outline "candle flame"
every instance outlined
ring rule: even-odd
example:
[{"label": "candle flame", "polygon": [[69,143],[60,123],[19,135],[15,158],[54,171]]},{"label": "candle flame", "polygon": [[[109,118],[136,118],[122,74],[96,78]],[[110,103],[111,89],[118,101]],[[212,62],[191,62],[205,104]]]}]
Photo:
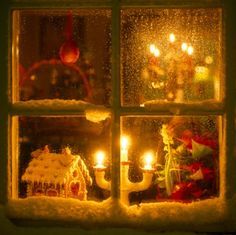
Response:
[{"label": "candle flame", "polygon": [[176,38],[174,34],[172,32],[169,36],[169,40],[171,43],[175,42]]},{"label": "candle flame", "polygon": [[95,155],[96,157],[96,162],[97,166],[103,166],[104,161],[105,157],[105,153],[102,151],[97,151]]},{"label": "candle flame", "polygon": [[129,140],[127,136],[122,136],[120,142],[122,150],[123,149],[127,149],[127,148],[129,144]]},{"label": "candle flame", "polygon": [[188,55],[192,55],[194,50],[192,46],[189,46],[187,50]]},{"label": "candle flame", "polygon": [[153,157],[153,153],[152,152],[148,152],[144,154],[144,161],[145,165],[144,163],[144,169],[152,169]]},{"label": "candle flame", "polygon": [[150,49],[150,53],[154,54],[155,48],[156,48],[154,44],[151,44],[149,48]]},{"label": "candle flame", "polygon": [[182,51],[187,51],[188,45],[187,47],[187,43],[183,42],[185,43],[182,43],[181,47]]},{"label": "candle flame", "polygon": [[153,44],[152,43],[149,47],[150,53],[154,55],[155,57],[159,57],[160,55],[160,50]]}]

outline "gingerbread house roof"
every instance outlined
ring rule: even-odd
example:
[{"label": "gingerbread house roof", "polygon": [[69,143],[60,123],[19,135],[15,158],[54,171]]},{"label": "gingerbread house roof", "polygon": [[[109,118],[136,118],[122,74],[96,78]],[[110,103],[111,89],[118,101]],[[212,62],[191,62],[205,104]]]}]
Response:
[{"label": "gingerbread house roof", "polygon": [[[36,182],[47,183],[62,184],[67,182],[68,178],[72,173],[76,169],[79,167],[87,184],[92,185],[92,179],[89,174],[89,172],[84,162],[79,155],[73,155],[65,151],[60,154],[47,152],[38,150],[31,154],[33,158],[30,162],[25,172],[22,177],[22,180],[28,182]],[[36,152],[39,151],[38,154],[34,154]]]}]

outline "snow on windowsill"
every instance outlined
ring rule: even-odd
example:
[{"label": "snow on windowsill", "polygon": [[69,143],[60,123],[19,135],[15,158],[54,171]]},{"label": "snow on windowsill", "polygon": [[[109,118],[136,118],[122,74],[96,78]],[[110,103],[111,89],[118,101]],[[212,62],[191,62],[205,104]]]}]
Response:
[{"label": "snow on windowsill", "polygon": [[180,106],[182,110],[183,111],[187,111],[196,110],[196,108],[201,108],[201,110],[206,111],[212,111],[219,110],[223,108],[223,103],[215,100],[216,99],[210,99],[208,100],[192,102],[188,101],[189,102],[173,102],[162,100],[152,100],[144,102],[144,103],[142,106],[150,110],[154,109],[160,110],[167,109],[171,110],[169,111],[175,114],[178,114],[179,110]]},{"label": "snow on windowsill", "polygon": [[104,120],[110,117],[112,115],[111,114],[110,110],[105,107],[101,105],[96,105],[80,100],[72,100],[52,99],[44,99],[40,100],[36,100],[20,101],[13,104],[13,107],[19,110],[29,109],[29,108],[37,110],[50,110],[57,111],[64,110],[62,111],[68,110],[85,111],[85,115],[87,120],[94,122],[99,122]]},{"label": "snow on windowsill", "polygon": [[95,225],[105,227],[126,227],[151,230],[163,230],[202,231],[225,231],[226,205],[223,201],[218,198],[211,199],[190,203],[169,202],[153,203],[145,203],[128,207],[110,198],[102,202],[86,201],[80,201],[73,199],[54,198],[42,196],[43,197],[33,197],[25,199],[10,200],[7,206],[7,213],[10,218],[15,219],[56,221],[60,221],[66,224],[67,222],[74,223],[85,228],[92,228],[91,225]]}]

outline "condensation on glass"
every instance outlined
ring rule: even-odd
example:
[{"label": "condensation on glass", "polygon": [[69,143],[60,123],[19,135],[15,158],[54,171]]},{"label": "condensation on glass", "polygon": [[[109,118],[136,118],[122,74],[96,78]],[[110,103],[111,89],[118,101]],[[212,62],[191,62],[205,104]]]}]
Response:
[{"label": "condensation on glass", "polygon": [[103,151],[104,155],[103,163],[105,176],[108,182],[110,179],[110,171],[109,164],[111,160],[110,148],[110,120],[103,121],[99,123],[94,123],[87,120],[82,116],[70,116],[58,117],[40,116],[33,117],[22,116],[17,117],[19,124],[19,147],[18,170],[18,197],[23,198],[35,196],[49,196],[65,198],[74,198],[80,200],[91,200],[100,201],[110,197],[110,191],[102,188],[97,185],[95,177],[95,173],[96,169],[94,168],[97,164],[96,155],[98,151]]},{"label": "condensation on glass", "polygon": [[122,129],[122,135],[127,136],[130,141],[128,149],[128,158],[129,162],[128,173],[128,177],[132,183],[140,183],[147,173],[152,174],[152,179],[147,186],[145,190],[141,191],[134,189],[129,195],[129,200],[131,204],[137,204],[143,202],[152,202],[173,201],[188,202],[217,197],[219,193],[219,117],[215,116],[183,117],[185,116],[173,117],[148,117],[139,116],[135,117],[123,117],[121,121]]},{"label": "condensation on glass", "polygon": [[195,102],[199,101],[212,100],[216,101],[221,99],[221,82],[223,74],[222,53],[222,13],[221,9],[215,8],[209,8],[205,9],[123,9],[121,13],[121,69],[122,105],[127,106],[137,106],[151,100],[177,102]]},{"label": "condensation on glass", "polygon": [[103,104],[108,105],[110,101],[111,81],[111,14],[110,10],[100,9],[80,9],[76,10],[14,10],[13,15],[13,74],[14,92],[13,96],[15,101],[21,100],[22,101],[44,99],[71,99],[82,100],[97,104]]}]

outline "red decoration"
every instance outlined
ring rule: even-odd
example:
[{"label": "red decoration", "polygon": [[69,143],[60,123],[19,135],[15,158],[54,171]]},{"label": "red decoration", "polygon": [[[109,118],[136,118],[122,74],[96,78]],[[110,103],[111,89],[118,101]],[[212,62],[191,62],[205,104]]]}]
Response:
[{"label": "red decoration", "polygon": [[73,23],[72,12],[69,12],[67,19],[67,24],[65,29],[65,33],[66,41],[61,45],[59,53],[61,61],[66,64],[76,63],[76,62],[79,58],[80,53],[79,49],[76,44],[76,42],[72,39],[73,35]]},{"label": "red decoration", "polygon": [[217,149],[218,145],[217,141],[206,136],[193,135],[193,133],[191,131],[187,130],[186,129],[180,139],[179,137],[178,140],[179,140],[185,144],[188,149],[192,149],[192,140],[193,140],[198,143],[204,145],[213,149]]},{"label": "red decoration", "polygon": [[79,50],[76,45],[76,44],[72,39],[71,41],[67,41],[64,43],[62,45],[59,53],[61,61],[66,64],[75,63],[78,59],[80,54]]},{"label": "red decoration", "polygon": [[187,202],[193,200],[193,199],[197,199],[201,197],[203,193],[203,190],[195,183],[197,182],[192,181],[190,182],[183,182],[179,184],[175,185],[175,187],[171,195],[171,199],[173,199],[177,201],[183,201]]}]

